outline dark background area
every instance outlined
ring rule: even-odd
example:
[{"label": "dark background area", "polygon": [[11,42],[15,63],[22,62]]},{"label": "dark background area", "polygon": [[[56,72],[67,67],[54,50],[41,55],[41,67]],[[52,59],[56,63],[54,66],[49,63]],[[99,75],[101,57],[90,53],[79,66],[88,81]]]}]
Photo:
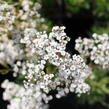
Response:
[{"label": "dark background area", "polygon": [[[64,1],[58,2],[60,1],[56,0],[53,5],[48,5],[44,4],[42,8],[44,12],[43,11],[43,16],[46,17],[53,22],[53,25],[60,25],[58,26],[64,25],[66,28],[66,30],[65,30],[67,34],[71,39],[71,40],[67,45],[67,51],[72,54],[77,53],[74,49],[75,41],[79,36],[84,37],[88,37],[92,34],[91,32],[91,28],[93,25],[95,21],[95,17],[92,15],[91,11],[83,10],[80,13],[76,14],[68,13],[65,8],[65,4]],[[69,94],[69,95],[60,99],[56,99],[56,98],[51,101],[50,102],[50,109],[82,109],[80,108],[87,109],[105,109],[105,107],[104,107],[97,103],[98,104],[93,105],[89,105],[87,104],[83,105],[78,103],[77,97],[73,94]],[[12,72],[11,72],[6,75],[0,75],[0,83],[4,82],[3,81],[3,80],[8,79],[11,81],[15,80],[14,79],[12,76]],[[2,94],[4,90],[2,89],[0,89],[0,109],[6,109],[6,104],[7,106],[8,102],[2,100]],[[44,10],[45,9],[47,10]]]}]

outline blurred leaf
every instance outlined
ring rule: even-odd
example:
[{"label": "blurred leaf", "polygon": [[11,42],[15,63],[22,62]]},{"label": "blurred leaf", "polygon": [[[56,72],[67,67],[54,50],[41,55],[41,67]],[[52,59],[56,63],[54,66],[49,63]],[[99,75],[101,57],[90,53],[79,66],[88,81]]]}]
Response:
[{"label": "blurred leaf", "polygon": [[109,23],[107,22],[105,22],[106,24],[104,27],[100,25],[94,25],[92,28],[92,32],[94,33],[101,34],[105,33],[109,34]]},{"label": "blurred leaf", "polygon": [[23,85],[23,81],[25,80],[25,75],[23,75],[19,73],[17,76],[16,81],[15,82],[20,85]]},{"label": "blurred leaf", "polygon": [[4,74],[3,75],[8,73],[13,70],[11,69],[0,69],[0,74]]},{"label": "blurred leaf", "polygon": [[57,67],[49,63],[48,64],[47,62],[46,67],[45,69],[47,74],[52,74],[57,73]]},{"label": "blurred leaf", "polygon": [[84,10],[89,10],[90,8],[90,0],[85,1],[87,0],[65,0],[66,9],[72,13],[77,13],[83,9],[83,10],[86,9]]},{"label": "blurred leaf", "polygon": [[109,77],[104,77],[106,78],[101,79],[100,84],[101,87],[103,92],[106,94],[109,94],[109,85],[108,87],[109,83]]},{"label": "blurred leaf", "polygon": [[94,15],[100,17],[109,18],[109,13],[108,15],[109,11],[109,0],[96,0],[95,5],[95,9],[94,7],[93,13]]}]

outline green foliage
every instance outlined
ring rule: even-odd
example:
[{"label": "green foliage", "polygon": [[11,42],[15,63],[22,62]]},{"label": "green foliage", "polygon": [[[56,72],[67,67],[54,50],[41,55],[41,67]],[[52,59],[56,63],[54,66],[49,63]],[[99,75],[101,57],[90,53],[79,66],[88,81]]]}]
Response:
[{"label": "green foliage", "polygon": [[25,75],[23,75],[19,73],[16,78],[15,83],[20,84],[18,85],[23,85],[23,81],[25,80]]},{"label": "green foliage", "polygon": [[97,71],[93,72],[94,77],[95,75],[94,79],[88,79],[87,81],[91,88],[91,90],[89,94],[82,94],[79,100],[79,102],[84,104],[87,103],[89,104],[100,103],[105,106],[108,107],[108,103],[106,101],[106,95],[108,95],[109,93],[109,86],[108,88],[109,82],[109,77],[108,77],[106,72],[104,71],[97,70],[99,71],[95,70]]},{"label": "green foliage", "polygon": [[109,18],[109,13],[108,15],[109,11],[109,0],[96,0],[95,3],[95,8],[93,10],[93,14],[96,16],[105,18]]},{"label": "green foliage", "polygon": [[90,8],[90,0],[65,0],[66,5],[66,9],[73,13],[76,13],[82,10],[83,9],[89,10]]},{"label": "green foliage", "polygon": [[52,74],[57,73],[57,69],[58,71],[57,67],[47,62],[45,70],[47,74]]},{"label": "green foliage", "polygon": [[12,69],[0,69],[0,74],[4,75],[12,71]]},{"label": "green foliage", "polygon": [[10,72],[12,72],[12,68],[10,68],[8,64],[4,63],[2,64],[0,64],[0,74],[4,75]]},{"label": "green foliage", "polygon": [[92,32],[99,34],[101,34],[105,33],[109,34],[109,26],[104,27],[96,26],[98,25],[92,27]]},{"label": "green foliage", "polygon": [[65,0],[65,4],[66,6],[67,12],[71,12],[69,13],[74,14],[84,13],[86,9],[87,11],[88,12],[92,14],[92,17],[94,21],[94,23],[91,30],[92,34],[94,32],[99,34],[108,33],[109,33],[109,13],[108,15],[109,11],[109,0]]},{"label": "green foliage", "polygon": [[99,17],[108,18],[109,16],[107,13],[109,13],[109,1],[107,0],[65,0],[65,5],[66,3],[67,10],[73,13],[81,11],[81,9],[92,11],[93,15]]}]

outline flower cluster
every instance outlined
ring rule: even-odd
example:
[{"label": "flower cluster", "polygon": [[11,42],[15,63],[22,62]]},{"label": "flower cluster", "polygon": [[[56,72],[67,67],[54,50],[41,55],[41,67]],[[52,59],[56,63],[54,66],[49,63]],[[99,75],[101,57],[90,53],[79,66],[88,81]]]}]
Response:
[{"label": "flower cluster", "polygon": [[45,93],[47,94],[52,90],[57,90],[57,92],[56,97],[59,98],[66,95],[66,94],[70,92],[74,92],[78,94],[85,93],[89,91],[90,87],[85,83],[85,79],[89,76],[90,72],[90,70],[83,60],[79,55],[75,55],[71,56],[68,52],[64,51],[66,50],[66,46],[67,42],[71,39],[69,39],[64,31],[65,27],[61,27],[55,26],[49,34],[48,36],[46,32],[38,32],[33,29],[26,29],[24,33],[24,37],[25,38],[21,39],[21,43],[24,44],[29,51],[30,53],[31,54],[27,56],[27,58],[26,62],[22,62],[22,63],[18,61],[14,68],[15,73],[19,72],[25,75],[25,79],[24,84],[27,89],[30,88],[34,88],[36,89],[38,87],[40,89],[41,93]]},{"label": "flower cluster", "polygon": [[[0,6],[0,24],[2,24],[1,29],[3,25],[4,27],[4,25],[7,26],[6,30],[7,29],[9,30],[11,28],[11,30],[16,28],[19,29],[23,29],[29,27],[34,28],[38,26],[39,24],[44,22],[44,18],[42,18],[40,14],[39,15],[38,11],[41,7],[41,5],[40,4],[36,2],[36,3],[31,2],[33,1],[27,0],[20,0],[18,3],[14,4],[10,5],[12,4],[8,4],[3,2],[3,4],[1,1]],[[12,27],[13,25],[14,27],[13,29]],[[9,27],[10,25],[10,28],[7,28]],[[19,5],[20,3],[20,7]]]},{"label": "flower cluster", "polygon": [[42,97],[44,97],[44,95],[40,95],[42,94],[37,90],[37,94],[34,94],[34,91],[31,89],[26,90],[24,87],[17,84],[13,82],[8,82],[10,81],[6,80],[2,83],[2,88],[6,89],[5,90],[5,92],[3,94],[3,99],[6,100],[10,101],[10,103],[7,107],[7,109],[47,109],[48,107],[48,105],[45,105],[42,101]]},{"label": "flower cluster", "polygon": [[82,57],[87,58],[88,58],[95,64],[102,66],[102,68],[107,69],[109,66],[109,36],[107,34],[99,35],[95,33],[91,36],[93,37],[89,39],[87,38],[82,39],[79,37],[76,41],[75,49],[80,53]]},{"label": "flower cluster", "polygon": [[13,40],[10,40],[6,35],[2,35],[0,38],[0,64],[5,65],[3,64],[7,63],[11,65],[13,65],[15,60],[17,60],[21,58],[21,55],[23,51],[20,49],[19,50],[19,46],[15,45],[14,44]]},{"label": "flower cluster", "polygon": [[[4,4],[0,4],[0,34],[2,34],[9,31],[13,29],[13,24],[15,21],[15,16],[13,10],[13,5]],[[10,27],[10,28],[9,29],[9,27]]]},{"label": "flower cluster", "polygon": [[12,65],[19,55],[19,57],[24,57],[20,55],[24,52],[23,51],[22,48],[19,43],[21,38],[24,37],[23,34],[25,28],[35,28],[39,29],[43,28],[44,30],[48,28],[47,27],[44,23],[44,18],[42,18],[38,11],[41,7],[42,6],[38,3],[33,3],[32,1],[28,0],[18,0],[20,1],[14,4],[8,4],[7,2],[1,1],[0,2],[0,60],[1,58],[0,63],[12,64],[10,65]]},{"label": "flower cluster", "polygon": [[43,24],[45,19],[41,17],[41,16],[38,12],[38,11],[41,7],[41,5],[39,3],[35,2],[35,3],[30,0],[20,0],[21,9],[20,7],[18,10],[16,8],[15,11],[17,20],[16,25],[17,27],[18,25],[17,29],[19,26],[19,29],[29,28],[27,27],[31,28],[35,28],[39,29],[37,27],[42,23]]}]

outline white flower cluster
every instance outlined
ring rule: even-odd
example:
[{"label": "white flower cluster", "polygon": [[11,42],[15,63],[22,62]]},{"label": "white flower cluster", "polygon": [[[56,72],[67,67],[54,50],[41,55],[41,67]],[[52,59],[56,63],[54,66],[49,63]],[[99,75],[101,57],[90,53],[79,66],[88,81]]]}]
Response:
[{"label": "white flower cluster", "polygon": [[40,98],[44,96],[39,92],[38,91],[37,89],[37,94],[34,94],[34,91],[31,89],[26,90],[24,87],[12,82],[10,82],[7,80],[5,80],[2,84],[2,88],[6,89],[5,90],[5,92],[3,94],[3,99],[6,100],[10,101],[10,103],[7,107],[7,109],[47,109],[48,107],[48,105],[46,105],[42,102],[42,98]]},{"label": "white flower cluster", "polygon": [[[47,94],[52,90],[57,90],[58,93],[57,93],[56,97],[59,98],[66,95],[66,94],[70,92],[74,92],[78,94],[85,93],[89,91],[90,87],[85,83],[85,79],[89,76],[90,72],[90,70],[87,65],[86,66],[83,60],[79,55],[75,55],[71,56],[68,52],[65,51],[67,42],[70,40],[66,35],[66,34],[64,31],[65,27],[60,27],[56,26],[54,27],[53,27],[52,31],[48,36],[46,32],[38,32],[32,29],[25,30],[25,36],[22,40],[21,38],[21,43],[25,44],[31,54],[28,58],[29,58],[27,61],[22,63],[20,62],[17,63],[14,68],[15,72],[19,72],[26,75],[26,80],[24,81],[25,87],[30,88],[36,88],[38,87],[42,93],[46,93]],[[18,67],[23,68],[19,70],[20,69]]]},{"label": "white flower cluster", "polygon": [[13,5],[4,4],[0,4],[0,35],[4,33],[5,32],[7,32],[13,29],[13,24],[15,21],[15,16],[13,10],[14,6],[13,8]]},{"label": "white flower cluster", "polygon": [[19,49],[20,48],[16,45],[15,47],[13,40],[8,39],[8,37],[4,35],[3,34],[0,38],[0,64],[5,65],[3,64],[9,63],[7,64],[13,65],[15,60],[17,60],[21,58],[22,57],[20,57],[23,51]]},{"label": "white flower cluster", "polygon": [[[0,1],[0,65],[2,63],[10,64],[12,65],[17,58],[18,60],[18,55],[20,58],[24,56],[21,55],[25,55],[23,53],[24,50],[21,49],[20,40],[23,36],[24,29],[27,28],[42,28],[44,22],[44,18],[41,18],[40,13],[39,15],[38,11],[41,7],[41,6],[38,2],[34,3],[30,0],[19,0],[19,2],[15,4],[9,4],[3,1]],[[44,29],[44,27],[43,26],[44,31],[46,28],[46,24]],[[20,9],[19,7],[20,4]],[[40,27],[38,26],[41,25]]]},{"label": "white flower cluster", "polygon": [[101,67],[105,69],[109,68],[109,36],[106,34],[99,35],[95,33],[91,36],[93,37],[89,39],[87,38],[82,39],[79,37],[76,41],[75,49],[80,53],[82,57],[86,58],[90,58],[91,61],[98,65],[103,66]]},{"label": "white flower cluster", "polygon": [[[0,28],[2,29],[3,26],[5,28],[3,29],[11,30],[15,30],[16,27],[17,31],[19,29],[23,29],[29,27],[34,28],[38,26],[39,24],[44,22],[44,18],[42,18],[40,14],[39,15],[38,11],[41,7],[41,5],[40,4],[36,2],[36,3],[31,2],[33,1],[27,0],[20,0],[18,3],[14,4],[11,5],[3,2],[3,4],[1,1],[0,6],[0,23],[2,26]],[[20,7],[19,9],[19,5],[20,3]]]},{"label": "white flower cluster", "polygon": [[31,28],[36,28],[39,24],[44,22],[44,18],[42,18],[40,14],[39,15],[38,11],[41,7],[41,5],[39,3],[35,2],[35,3],[30,0],[20,0],[21,6],[22,8],[18,10],[16,10],[16,15],[17,19],[23,20],[19,22],[18,20],[17,25],[18,27],[19,25],[19,28],[23,29],[28,27]]}]

